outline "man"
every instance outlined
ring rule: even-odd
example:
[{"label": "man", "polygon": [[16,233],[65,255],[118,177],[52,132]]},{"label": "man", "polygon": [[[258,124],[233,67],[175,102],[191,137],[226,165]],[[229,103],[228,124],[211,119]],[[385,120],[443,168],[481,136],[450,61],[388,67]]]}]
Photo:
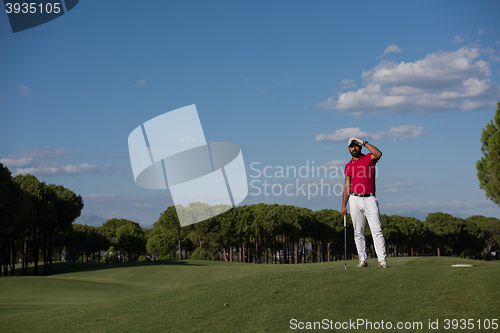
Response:
[{"label": "man", "polygon": [[[378,201],[375,195],[375,166],[382,155],[381,151],[367,142],[354,137],[348,140],[348,149],[352,156],[351,161],[345,165],[345,184],[343,194],[342,208],[341,212],[343,216],[347,216],[347,209],[346,207],[348,200],[350,204],[350,212],[354,227],[355,241],[359,258],[359,263],[356,267],[367,267],[367,260],[365,233],[365,216],[369,224],[380,268],[387,268],[386,255],[385,240],[382,232]],[[361,151],[363,146],[367,148],[370,153],[362,155]]]}]

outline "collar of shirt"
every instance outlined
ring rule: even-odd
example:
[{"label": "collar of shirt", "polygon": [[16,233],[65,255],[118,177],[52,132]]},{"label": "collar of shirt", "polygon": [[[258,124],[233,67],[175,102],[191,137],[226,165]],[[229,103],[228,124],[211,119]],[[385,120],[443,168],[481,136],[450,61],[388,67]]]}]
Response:
[{"label": "collar of shirt", "polygon": [[[358,159],[358,160],[361,159],[361,158],[366,156],[366,154],[361,154],[359,158]],[[356,161],[358,161],[353,159],[355,158],[351,158],[350,162]]]}]

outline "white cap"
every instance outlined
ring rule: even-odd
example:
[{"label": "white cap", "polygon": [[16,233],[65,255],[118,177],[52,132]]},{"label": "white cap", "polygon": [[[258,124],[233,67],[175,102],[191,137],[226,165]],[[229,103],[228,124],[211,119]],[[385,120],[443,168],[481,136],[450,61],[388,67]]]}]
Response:
[{"label": "white cap", "polygon": [[356,145],[361,146],[357,141],[361,141],[359,139],[355,137],[351,137],[348,141],[348,147],[350,146],[353,141],[354,141],[354,142]]}]

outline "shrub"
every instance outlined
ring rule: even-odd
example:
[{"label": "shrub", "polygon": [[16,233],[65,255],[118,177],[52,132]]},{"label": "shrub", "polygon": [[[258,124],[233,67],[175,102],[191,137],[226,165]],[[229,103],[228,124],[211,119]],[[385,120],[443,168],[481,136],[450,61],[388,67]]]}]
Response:
[{"label": "shrub", "polygon": [[162,256],[160,256],[160,260],[176,260],[177,258],[175,254],[174,253],[170,253]]},{"label": "shrub", "polygon": [[144,262],[148,260],[147,259],[146,256],[142,255],[138,258],[139,263],[140,262]]},{"label": "shrub", "polygon": [[204,249],[197,248],[197,249],[192,252],[191,259],[202,260],[208,260],[209,258],[207,251]]}]

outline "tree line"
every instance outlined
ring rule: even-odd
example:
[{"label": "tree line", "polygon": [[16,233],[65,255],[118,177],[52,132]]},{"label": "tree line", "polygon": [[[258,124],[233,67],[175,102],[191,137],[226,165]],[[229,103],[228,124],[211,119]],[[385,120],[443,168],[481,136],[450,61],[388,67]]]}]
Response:
[{"label": "tree line", "polygon": [[[167,208],[147,234],[146,251],[152,258],[173,258],[174,254],[180,259],[190,253],[191,258],[260,263],[294,263],[319,262],[343,259],[344,249],[343,217],[339,211],[328,209],[314,211],[304,208],[287,205],[271,205],[262,203],[248,206],[236,207],[222,214],[196,224],[181,228],[176,218],[176,212],[174,207]],[[396,215],[381,215],[382,228],[386,241],[389,256],[444,255],[480,258],[495,249],[500,249],[500,219],[477,215],[463,219],[441,212],[429,214],[423,222],[415,218]],[[347,255],[349,259],[357,254],[354,242],[354,232],[351,219],[348,213],[347,222]],[[211,209],[207,205],[196,203],[184,208],[194,214],[201,209]],[[375,257],[373,242],[367,227],[367,247],[372,257]]]},{"label": "tree line", "polygon": [[[109,219],[99,227],[72,223],[80,214],[83,204],[81,196],[59,185],[48,185],[31,175],[19,175],[13,178],[8,170],[0,164],[0,266],[4,275],[15,274],[16,263],[21,263],[21,274],[26,275],[29,262],[34,264],[34,274],[39,275],[38,262],[42,257],[44,264],[44,275],[52,275],[52,260],[64,260],[73,264],[77,261],[92,262],[114,262],[168,259],[198,259],[262,263],[302,263],[344,260],[344,248],[343,217],[339,211],[328,209],[315,211],[290,205],[260,204],[236,207],[207,220],[184,227],[180,226],[175,206],[168,207],[160,216],[151,228],[141,228],[139,223],[124,219]],[[389,256],[403,256],[450,255],[480,259],[494,250],[500,250],[500,219],[477,215],[463,219],[444,213],[430,213],[423,222],[415,218],[396,215],[380,215]],[[210,206],[200,203],[193,203],[185,208],[181,207],[183,216],[212,216],[230,207],[220,205]],[[356,257],[352,222],[348,214],[347,223],[347,259]],[[367,227],[367,248],[371,256],[375,257],[371,234]]]},{"label": "tree line", "polygon": [[83,198],[72,191],[60,185],[42,183],[34,175],[19,175],[13,178],[10,171],[0,163],[0,272],[7,276],[9,268],[13,276],[15,274],[16,264],[20,262],[22,275],[27,275],[28,263],[34,263],[34,275],[38,275],[38,264],[41,258],[43,262],[44,275],[51,275],[54,256],[54,248],[63,248],[63,237],[67,231],[72,229],[72,223],[80,214],[83,207]]},{"label": "tree line", "polygon": [[[204,221],[184,227],[180,227],[175,206],[168,207],[154,224],[152,228],[142,229],[138,223],[124,219],[110,219],[98,227],[74,224],[67,246],[67,260],[119,262],[140,260],[177,259],[198,259],[245,262],[250,263],[302,263],[344,260],[344,248],[343,217],[339,211],[328,209],[313,211],[309,209],[287,205],[260,204],[237,207]],[[476,215],[463,219],[441,212],[429,214],[424,221],[412,217],[380,215],[389,256],[458,256],[479,259],[500,248],[500,219]],[[195,203],[183,209],[182,215],[207,214],[207,210],[221,211],[228,208]],[[357,253],[354,242],[354,232],[349,213],[347,219],[347,259],[354,258]],[[367,248],[371,257],[375,257],[374,245],[367,227]]]}]

